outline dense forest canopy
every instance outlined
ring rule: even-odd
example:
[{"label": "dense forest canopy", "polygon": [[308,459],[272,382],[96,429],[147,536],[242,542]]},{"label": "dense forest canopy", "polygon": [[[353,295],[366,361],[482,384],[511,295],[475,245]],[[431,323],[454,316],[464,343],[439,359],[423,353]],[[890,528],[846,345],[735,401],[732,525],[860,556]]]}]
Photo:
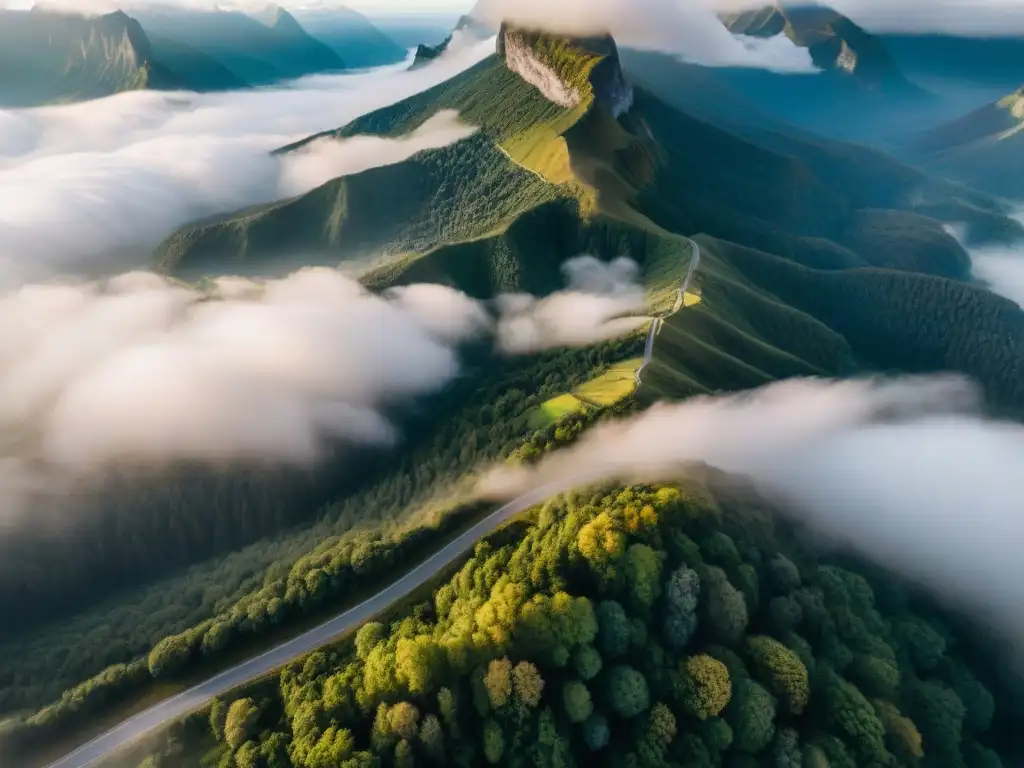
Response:
[{"label": "dense forest canopy", "polygon": [[393,621],[367,623],[351,639],[287,666],[277,677],[222,700],[181,726],[147,760],[146,765],[196,764],[228,766],[599,765],[620,766],[951,766],[996,768],[1023,712],[1021,683],[1001,675],[977,637],[980,626],[941,611],[889,576],[847,558],[824,555],[802,530],[783,522],[774,506],[723,476],[713,475],[678,486],[609,488],[557,498],[487,542],[430,596],[393,614]]}]

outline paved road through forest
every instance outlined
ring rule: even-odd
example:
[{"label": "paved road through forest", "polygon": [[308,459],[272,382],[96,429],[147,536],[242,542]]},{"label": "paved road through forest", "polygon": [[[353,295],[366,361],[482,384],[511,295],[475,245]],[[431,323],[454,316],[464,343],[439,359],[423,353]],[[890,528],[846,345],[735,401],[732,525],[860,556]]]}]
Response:
[{"label": "paved road through forest", "polygon": [[[413,591],[473,548],[478,541],[515,516],[566,489],[559,483],[553,483],[533,490],[505,504],[379,593],[336,617],[272,649],[154,706],[123,722],[64,757],[50,764],[49,768],[86,768],[160,726],[171,722],[201,707],[215,697],[254,679],[258,678],[358,627]],[[674,309],[667,316],[673,314],[681,308],[699,262],[699,247],[692,241],[692,254],[688,272],[681,285]],[[660,317],[652,321],[642,368],[648,364]]]}]

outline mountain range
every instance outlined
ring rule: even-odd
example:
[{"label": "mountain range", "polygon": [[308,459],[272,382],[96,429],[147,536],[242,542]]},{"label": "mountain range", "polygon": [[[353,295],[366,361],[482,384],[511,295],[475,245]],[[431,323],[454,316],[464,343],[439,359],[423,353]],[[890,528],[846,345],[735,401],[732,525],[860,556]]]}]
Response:
[{"label": "mountain range", "polygon": [[300,13],[309,30],[293,14],[274,4],[252,14],[231,10],[198,10],[147,4],[98,16],[87,16],[38,6],[29,11],[0,10],[0,106],[19,107],[95,98],[126,90],[143,88],[215,91],[257,86],[317,73],[398,63],[407,56],[407,52],[374,27],[365,17],[344,7]]},{"label": "mountain range", "polygon": [[[622,56],[611,38],[569,40],[506,27],[499,32],[497,55],[442,85],[309,140],[371,134],[396,137],[418,127],[438,109],[453,109],[481,130],[474,137],[447,148],[424,152],[402,163],[331,181],[306,195],[188,226],[161,245],[156,261],[166,272],[189,279],[225,271],[265,270],[275,260],[299,254],[316,263],[333,264],[375,256],[381,264],[366,277],[374,285],[443,279],[482,298],[504,291],[543,291],[557,278],[549,266],[588,245],[609,258],[624,248],[649,269],[682,246],[679,236],[706,236],[709,258],[704,287],[715,292],[715,274],[743,275],[749,301],[775,293],[778,275],[791,275],[786,284],[829,285],[840,291],[872,286],[864,301],[883,301],[913,278],[936,303],[913,322],[944,324],[942,304],[964,294],[984,304],[1005,301],[967,286],[971,264],[962,247],[942,229],[945,222],[967,222],[978,239],[1004,240],[1023,234],[1001,203],[969,188],[926,175],[877,151],[753,120],[710,123],[711,110],[691,114],[694,68],[667,57]],[[754,331],[783,360],[804,359],[805,371],[822,370],[822,358],[806,359],[801,340]],[[1001,375],[980,374],[972,354],[959,363],[988,379],[1006,408],[1024,408],[1024,390]],[[807,305],[800,309],[810,328],[845,331]],[[746,325],[728,315],[715,318],[721,340]],[[848,338],[848,361],[862,356],[888,361],[887,353],[859,348]],[[931,351],[920,359],[924,369],[941,364]],[[742,314],[749,311],[738,297],[727,305]],[[780,375],[771,363],[763,363],[768,378]],[[636,79],[624,62],[641,62]],[[825,370],[843,369],[839,356]],[[711,103],[718,92],[713,89],[702,98]],[[304,142],[281,151],[300,151]]]}]

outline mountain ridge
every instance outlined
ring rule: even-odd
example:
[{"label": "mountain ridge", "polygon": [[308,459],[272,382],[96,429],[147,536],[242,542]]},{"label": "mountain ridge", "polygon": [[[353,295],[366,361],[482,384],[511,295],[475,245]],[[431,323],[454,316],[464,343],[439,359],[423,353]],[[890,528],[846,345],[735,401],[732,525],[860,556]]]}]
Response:
[{"label": "mountain ridge", "polygon": [[1024,198],[1024,94],[1024,86],[997,100],[963,116],[911,137],[907,147],[908,156],[934,172],[942,174],[989,193],[1019,200]]},{"label": "mountain ridge", "polygon": [[20,78],[4,78],[0,85],[0,106],[33,106],[54,101],[94,98],[125,90],[144,88],[175,88],[184,86],[184,81],[154,58],[151,43],[138,20],[120,11],[92,17],[34,9],[27,11],[0,10],[0,61],[8,71],[21,72]]}]

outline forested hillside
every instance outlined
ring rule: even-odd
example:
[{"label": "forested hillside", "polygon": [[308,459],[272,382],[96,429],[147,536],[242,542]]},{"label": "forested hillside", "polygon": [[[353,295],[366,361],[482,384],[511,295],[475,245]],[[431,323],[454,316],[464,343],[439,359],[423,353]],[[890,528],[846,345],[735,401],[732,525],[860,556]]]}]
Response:
[{"label": "forested hillside", "polygon": [[1016,737],[1014,724],[1023,714],[1020,684],[996,673],[990,651],[970,623],[940,612],[909,588],[859,563],[822,555],[769,504],[713,477],[681,486],[615,488],[558,498],[476,548],[475,555],[430,596],[393,614],[390,623],[370,622],[350,640],[306,657],[271,679],[219,701],[175,730],[145,764],[218,766],[411,766],[415,765],[614,766],[914,766],[996,768]]},{"label": "forested hillside", "polygon": [[[830,349],[846,349],[861,368],[921,372],[954,370],[969,374],[983,385],[992,406],[1018,418],[1024,411],[1024,313],[1016,304],[981,288],[934,275],[886,269],[838,269],[815,260],[805,264],[727,242],[698,237],[708,263],[701,282],[705,298],[693,314],[718,318],[736,306],[745,315],[758,305],[774,307],[774,312],[757,311],[750,326],[784,349],[799,350],[806,358],[826,340]],[[693,364],[695,317],[671,317],[655,352],[655,362],[647,378],[653,389],[670,395],[689,394],[689,384],[676,382]],[[787,327],[777,325],[782,317],[790,317]]]}]

